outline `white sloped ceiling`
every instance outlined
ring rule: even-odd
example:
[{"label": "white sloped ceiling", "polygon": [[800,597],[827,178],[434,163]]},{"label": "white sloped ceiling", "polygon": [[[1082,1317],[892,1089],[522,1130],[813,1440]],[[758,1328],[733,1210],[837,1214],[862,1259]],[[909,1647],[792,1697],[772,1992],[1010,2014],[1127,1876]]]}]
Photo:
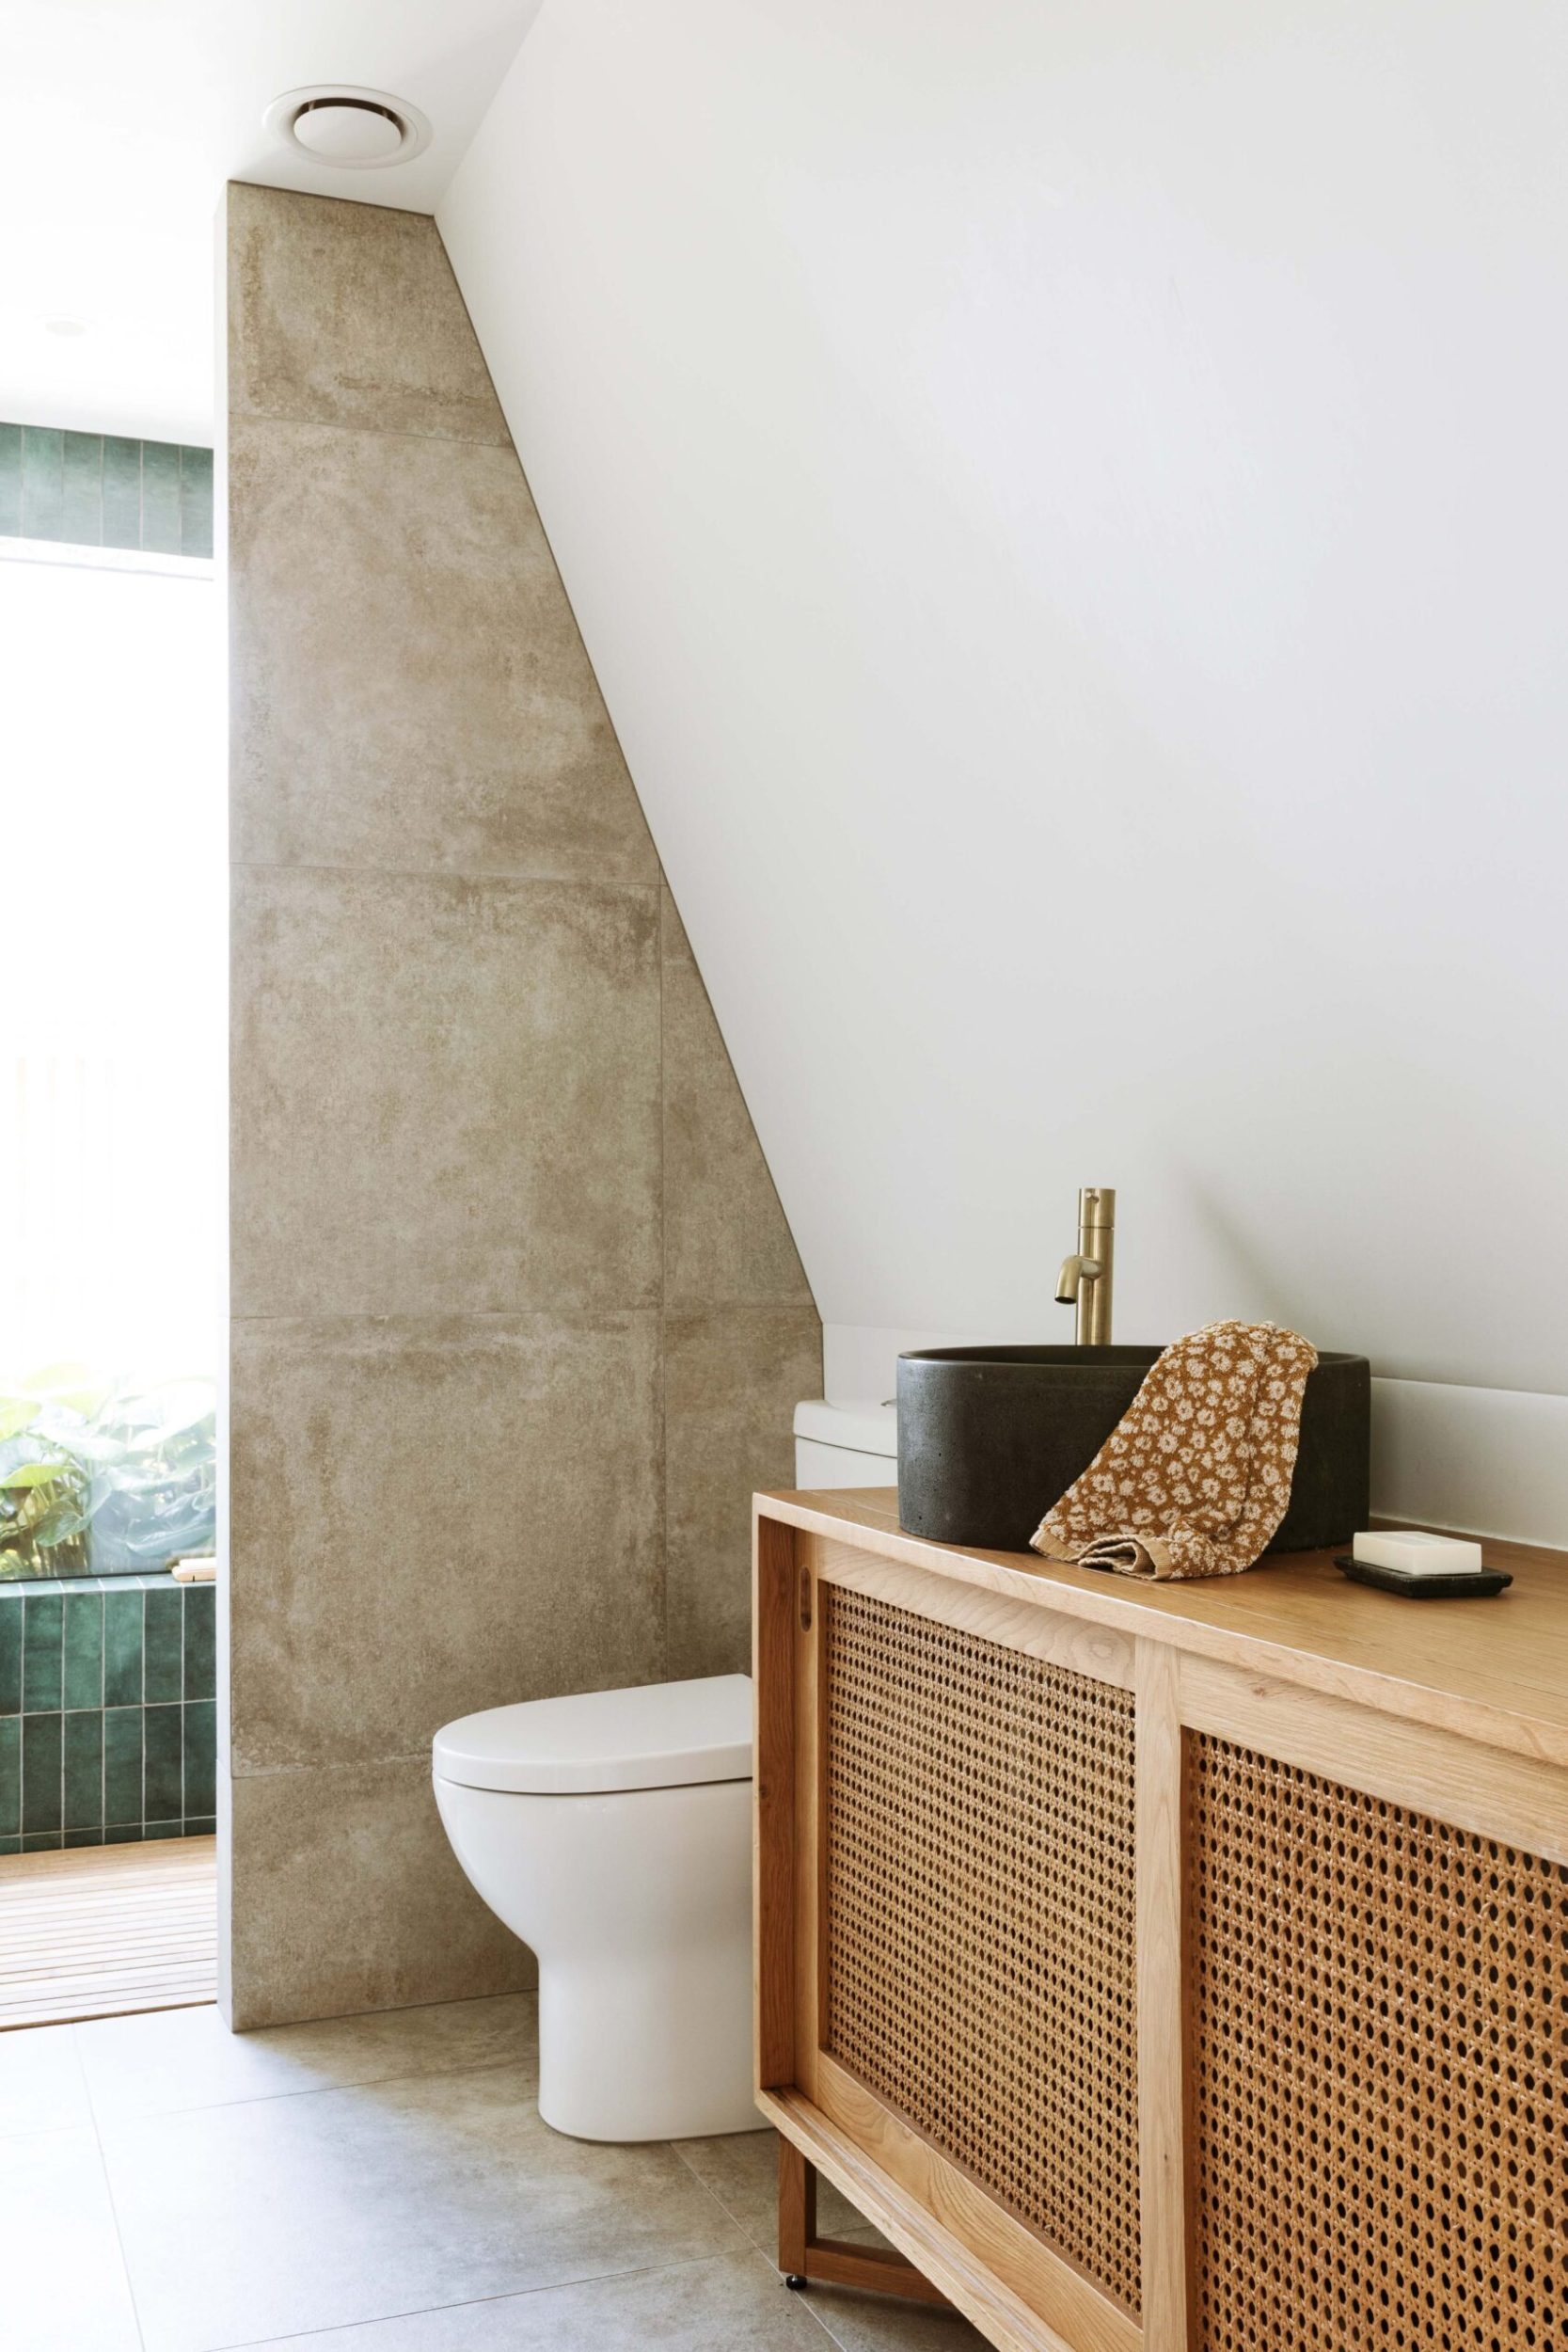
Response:
[{"label": "white sloped ceiling", "polygon": [[935,6],[929,0],[548,0],[437,215],[826,1319],[1065,1337],[1049,1292],[1083,1181],[1121,1188],[1119,1332],[1155,1340],[1218,1312],[1271,1313],[1412,1378],[1568,1391],[1568,1097],[1564,1091],[1564,620],[1568,17],[1522,0],[1219,0]]}]

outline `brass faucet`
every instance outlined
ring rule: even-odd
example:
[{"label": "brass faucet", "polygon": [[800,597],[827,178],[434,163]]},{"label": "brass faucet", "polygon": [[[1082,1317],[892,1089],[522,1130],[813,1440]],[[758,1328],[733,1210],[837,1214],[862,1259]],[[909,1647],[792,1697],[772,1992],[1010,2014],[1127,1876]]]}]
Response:
[{"label": "brass faucet", "polygon": [[1082,1345],[1107,1345],[1111,1343],[1116,1193],[1112,1187],[1082,1187],[1079,1197],[1078,1251],[1062,1262],[1055,1293],[1057,1303],[1076,1305],[1075,1343]]}]

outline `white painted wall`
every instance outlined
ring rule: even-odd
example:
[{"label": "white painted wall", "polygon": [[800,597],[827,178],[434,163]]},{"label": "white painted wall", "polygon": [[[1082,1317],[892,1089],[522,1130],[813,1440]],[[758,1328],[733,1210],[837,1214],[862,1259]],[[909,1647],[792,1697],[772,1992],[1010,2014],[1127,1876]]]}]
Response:
[{"label": "white painted wall", "polygon": [[827,1322],[1010,1336],[1069,1336],[1050,1292],[1082,1181],[1120,1188],[1118,1333],[1152,1342],[1219,1313],[1273,1314],[1408,1383],[1568,1393],[1568,1091],[1564,1086],[1568,545],[1568,14],[1539,0],[548,0],[437,215]]}]

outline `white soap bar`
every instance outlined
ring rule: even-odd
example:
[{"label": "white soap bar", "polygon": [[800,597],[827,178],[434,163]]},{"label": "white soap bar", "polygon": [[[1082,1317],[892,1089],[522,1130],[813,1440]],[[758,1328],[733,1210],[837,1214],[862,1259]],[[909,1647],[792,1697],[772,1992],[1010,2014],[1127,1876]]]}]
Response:
[{"label": "white soap bar", "polygon": [[1481,1543],[1472,1540],[1412,1530],[1357,1533],[1354,1538],[1353,1556],[1358,1562],[1407,1576],[1480,1574],[1484,1570]]}]

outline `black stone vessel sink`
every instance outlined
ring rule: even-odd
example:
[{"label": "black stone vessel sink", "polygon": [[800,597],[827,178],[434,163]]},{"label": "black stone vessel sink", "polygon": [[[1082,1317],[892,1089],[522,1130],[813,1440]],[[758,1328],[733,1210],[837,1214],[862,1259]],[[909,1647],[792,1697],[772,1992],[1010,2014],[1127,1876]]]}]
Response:
[{"label": "black stone vessel sink", "polygon": [[[1084,1471],[1127,1410],[1161,1349],[1151,1345],[1043,1345],[940,1349],[903,1355],[897,1364],[898,1518],[905,1533],[990,1549],[1023,1550],[1045,1513]],[[1370,1368],[1364,1356],[1323,1352],[1307,1382],[1291,1504],[1269,1551],[1286,1551],[1341,1546],[1369,1522]]]}]

